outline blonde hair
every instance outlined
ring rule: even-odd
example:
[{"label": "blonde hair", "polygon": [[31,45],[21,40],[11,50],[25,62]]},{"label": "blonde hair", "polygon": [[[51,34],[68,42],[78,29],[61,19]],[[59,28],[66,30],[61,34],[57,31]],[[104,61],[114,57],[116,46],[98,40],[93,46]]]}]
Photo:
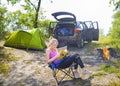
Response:
[{"label": "blonde hair", "polygon": [[49,41],[48,46],[49,47],[54,43],[56,42],[58,45],[58,40],[54,38],[53,38]]}]

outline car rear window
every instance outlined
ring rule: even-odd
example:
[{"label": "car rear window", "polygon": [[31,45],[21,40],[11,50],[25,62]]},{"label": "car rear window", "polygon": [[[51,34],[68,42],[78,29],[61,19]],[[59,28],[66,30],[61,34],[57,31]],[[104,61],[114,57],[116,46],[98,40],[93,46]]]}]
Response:
[{"label": "car rear window", "polygon": [[74,35],[74,33],[75,25],[72,23],[68,23],[62,24],[64,23],[60,24],[62,23],[58,24],[56,28],[56,32],[58,36],[70,36]]}]

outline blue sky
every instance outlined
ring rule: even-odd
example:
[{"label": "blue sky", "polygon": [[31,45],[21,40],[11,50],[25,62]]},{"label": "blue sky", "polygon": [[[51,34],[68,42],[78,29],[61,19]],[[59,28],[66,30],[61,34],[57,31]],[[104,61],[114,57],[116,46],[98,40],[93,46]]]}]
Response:
[{"label": "blue sky", "polygon": [[[111,27],[112,18],[114,11],[113,13],[113,8],[111,5],[110,7],[109,0],[53,0],[53,3],[50,3],[50,0],[42,0],[41,5],[41,6],[45,11],[46,9],[46,13],[45,14],[48,20],[49,19],[54,20],[54,19],[51,15],[52,13],[60,11],[65,11],[70,12],[76,15],[77,20],[80,21],[88,21],[86,20],[98,21],[99,25],[99,28],[104,30],[104,32],[105,36],[108,32],[110,27]],[[21,7],[17,5],[13,7],[9,7],[9,9],[13,11],[20,8]],[[24,3],[23,0],[20,0],[22,1],[21,3],[23,4]],[[0,0],[3,1],[5,0]]]}]

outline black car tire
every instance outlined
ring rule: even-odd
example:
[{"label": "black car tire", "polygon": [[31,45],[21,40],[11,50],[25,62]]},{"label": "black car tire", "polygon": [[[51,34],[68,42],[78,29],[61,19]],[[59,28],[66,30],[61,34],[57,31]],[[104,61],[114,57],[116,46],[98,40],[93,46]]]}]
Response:
[{"label": "black car tire", "polygon": [[84,42],[83,38],[82,38],[78,40],[77,45],[78,48],[83,48],[84,46]]}]

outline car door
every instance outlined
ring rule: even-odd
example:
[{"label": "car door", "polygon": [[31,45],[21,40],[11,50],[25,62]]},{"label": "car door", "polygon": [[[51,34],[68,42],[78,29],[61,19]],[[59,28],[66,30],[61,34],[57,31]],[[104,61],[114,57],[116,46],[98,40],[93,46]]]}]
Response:
[{"label": "car door", "polygon": [[94,29],[92,22],[93,21],[85,21],[84,24],[85,28],[85,32],[86,36],[85,34],[86,40],[86,41],[91,42],[93,39],[93,27]]},{"label": "car door", "polygon": [[98,41],[99,39],[99,29],[98,22],[96,21],[94,22],[93,23],[93,27],[94,25],[93,32],[93,40]]},{"label": "car door", "polygon": [[56,13],[52,13],[52,15],[57,21],[62,22],[76,22],[76,16],[74,14],[67,12],[54,12]]},{"label": "car door", "polygon": [[80,34],[83,40],[86,41],[86,34],[87,28],[83,22],[79,22],[78,25],[78,29],[80,30]]}]

